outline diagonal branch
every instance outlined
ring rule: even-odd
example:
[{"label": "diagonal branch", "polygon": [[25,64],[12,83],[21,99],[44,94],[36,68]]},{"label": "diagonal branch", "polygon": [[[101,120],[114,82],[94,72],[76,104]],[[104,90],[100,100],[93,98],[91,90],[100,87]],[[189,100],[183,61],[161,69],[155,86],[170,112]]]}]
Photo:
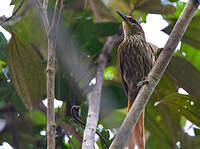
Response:
[{"label": "diagonal branch", "polygon": [[163,50],[159,56],[154,66],[150,72],[146,80],[150,80],[148,84],[143,86],[140,91],[127,116],[121,126],[117,135],[112,143],[110,147],[110,149],[122,149],[131,133],[133,128],[138,120],[141,113],[144,109],[152,93],[159,81],[166,68],[170,61],[172,57],[176,47],[181,39],[186,29],[191,21],[194,14],[199,5],[199,1],[195,0],[189,0],[189,1],[183,11],[177,22],[174,27],[166,44]]}]

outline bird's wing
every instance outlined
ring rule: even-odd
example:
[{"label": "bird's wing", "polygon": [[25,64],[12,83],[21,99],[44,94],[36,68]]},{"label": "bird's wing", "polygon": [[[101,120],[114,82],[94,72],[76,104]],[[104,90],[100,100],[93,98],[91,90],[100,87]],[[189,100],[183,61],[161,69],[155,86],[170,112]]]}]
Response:
[{"label": "bird's wing", "polygon": [[124,89],[127,96],[128,96],[128,87],[125,80],[124,79],[124,74],[123,69],[121,64],[123,64],[123,59],[121,53],[122,55],[122,52],[118,52],[118,66],[121,76],[122,81],[122,85]]}]

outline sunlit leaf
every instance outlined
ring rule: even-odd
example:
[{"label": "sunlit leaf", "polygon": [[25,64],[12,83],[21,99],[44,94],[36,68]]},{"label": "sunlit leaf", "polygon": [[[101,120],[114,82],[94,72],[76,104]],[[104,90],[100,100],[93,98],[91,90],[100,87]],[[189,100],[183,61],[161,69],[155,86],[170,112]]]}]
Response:
[{"label": "sunlit leaf", "polygon": [[126,13],[130,13],[129,11],[135,7],[136,9],[146,13],[150,13],[167,14],[172,13],[176,11],[176,8],[169,2],[165,3],[164,1],[156,0],[133,0],[135,1],[127,0],[128,1],[120,0],[109,0],[107,4],[107,6],[115,10],[119,9],[125,12]]},{"label": "sunlit leaf", "polygon": [[176,7],[174,7],[172,3],[166,1],[154,0],[146,0],[148,1],[143,0],[143,2],[141,1],[138,2],[138,6],[139,5],[137,9],[147,13],[165,14],[175,13],[174,12],[176,11]]},{"label": "sunlit leaf", "polygon": [[30,111],[27,113],[26,114],[31,120],[35,125],[40,125],[44,124],[45,126],[46,122],[46,115],[40,111],[38,110],[32,110],[34,111]]},{"label": "sunlit leaf", "polygon": [[200,66],[199,68],[200,64],[200,60],[199,62],[200,56],[200,51],[186,44],[182,43],[181,42],[181,47],[179,51],[175,53],[177,54],[176,55],[180,56],[185,59],[189,61],[193,66],[200,71]]},{"label": "sunlit leaf", "polygon": [[104,79],[107,80],[118,80],[118,77],[116,68],[113,66],[107,66],[109,67],[105,68],[104,73]]},{"label": "sunlit leaf", "polygon": [[180,57],[174,56],[176,57],[173,57],[167,69],[166,73],[169,78],[180,87],[184,88],[184,89],[192,95],[199,97],[200,97],[199,87],[200,81],[200,73],[194,66],[184,59]]},{"label": "sunlit leaf", "polygon": [[119,128],[124,119],[126,115],[126,109],[119,109],[121,110],[116,110],[114,111],[109,115],[103,119],[103,121],[99,122],[103,124],[105,128]]},{"label": "sunlit leaf", "polygon": [[[197,49],[200,49],[200,40],[198,35],[200,34],[200,15],[195,15],[197,16],[194,16],[191,22],[183,36],[181,41]],[[164,32],[168,34],[170,34],[177,20],[177,18],[169,18],[168,20],[171,22],[170,25],[163,29]]]},{"label": "sunlit leaf", "polygon": [[[165,147],[169,147],[172,146],[173,139],[174,139],[172,134],[171,134],[169,130],[175,130],[178,134],[179,132],[180,125],[179,120],[179,118],[173,111],[169,110],[166,112],[166,107],[159,107],[159,100],[162,100],[162,98],[172,93],[176,93],[178,91],[177,90],[174,84],[170,81],[168,77],[164,74],[161,79],[149,101],[145,109],[145,127],[150,133],[150,137],[156,138],[159,139],[159,143],[156,141],[157,142],[152,142],[146,143],[153,146],[156,144],[160,144],[167,146]],[[168,116],[166,119],[166,115],[165,114],[168,114]]]},{"label": "sunlit leaf", "polygon": [[188,95],[177,94],[174,94],[167,96],[159,102],[161,102],[161,104],[166,104],[171,108],[173,108],[175,112],[177,112],[184,116],[193,123],[198,126],[200,126],[200,100],[192,96]]}]

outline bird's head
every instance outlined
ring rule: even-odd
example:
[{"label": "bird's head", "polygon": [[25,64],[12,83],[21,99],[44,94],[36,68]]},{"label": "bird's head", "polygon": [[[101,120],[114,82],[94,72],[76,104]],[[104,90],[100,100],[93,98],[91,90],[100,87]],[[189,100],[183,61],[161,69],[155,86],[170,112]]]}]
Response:
[{"label": "bird's head", "polygon": [[118,10],[117,11],[117,12],[119,15],[123,20],[122,24],[123,28],[124,34],[126,37],[134,35],[139,35],[144,36],[144,32],[141,26],[137,21],[137,20],[130,16],[128,16],[124,14]]}]

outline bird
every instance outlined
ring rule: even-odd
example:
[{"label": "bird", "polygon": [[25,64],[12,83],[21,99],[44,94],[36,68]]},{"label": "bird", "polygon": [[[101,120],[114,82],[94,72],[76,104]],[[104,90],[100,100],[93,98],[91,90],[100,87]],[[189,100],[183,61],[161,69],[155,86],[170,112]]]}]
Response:
[{"label": "bird", "polygon": [[[120,73],[122,85],[128,98],[127,114],[130,109],[139,91],[143,85],[144,82],[148,83],[148,80],[145,79],[153,66],[155,61],[155,58],[153,50],[150,44],[146,41],[145,34],[141,26],[136,19],[135,19],[131,16],[126,15],[121,12],[118,9],[117,12],[122,19],[122,25],[124,37],[118,48],[117,52],[119,73]],[[134,149],[137,144],[138,149],[144,149],[145,147],[144,132],[144,111],[143,111],[130,136],[129,137],[128,141],[126,142],[126,146],[130,149]]]}]

